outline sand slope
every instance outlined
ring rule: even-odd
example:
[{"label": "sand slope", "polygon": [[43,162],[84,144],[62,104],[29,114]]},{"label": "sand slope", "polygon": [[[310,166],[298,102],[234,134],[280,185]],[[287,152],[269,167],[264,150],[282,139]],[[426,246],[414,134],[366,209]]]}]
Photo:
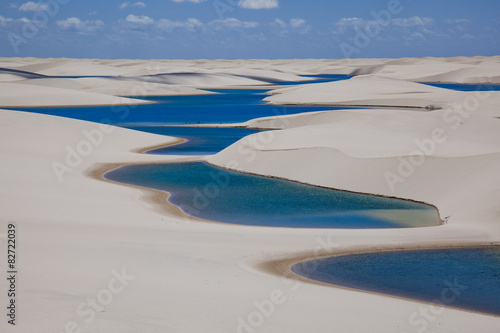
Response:
[{"label": "sand slope", "polygon": [[0,83],[0,106],[5,108],[10,107],[60,106],[81,105],[108,105],[131,104],[139,104],[150,103],[149,101],[145,101],[138,99],[123,98],[104,94],[99,94],[70,89],[58,88],[21,83],[17,82],[11,83]]},{"label": "sand slope", "polygon": [[[1,332],[62,332],[69,324],[87,333],[102,330],[109,332],[137,331],[144,332],[244,332],[246,323],[259,313],[259,309],[273,295],[280,295],[278,302],[259,327],[260,332],[351,331],[399,332],[416,329],[407,321],[425,305],[417,303],[285,279],[276,273],[272,265],[262,266],[266,262],[296,256],[367,248],[409,245],[450,244],[491,241],[491,235],[479,229],[460,228],[451,224],[443,227],[406,230],[309,230],[234,226],[184,220],[167,215],[156,206],[144,200],[148,192],[124,186],[108,184],[88,177],[85,172],[96,163],[139,162],[177,159],[173,157],[148,156],[129,152],[137,147],[172,142],[169,138],[117,128],[105,133],[101,142],[59,182],[52,167],[53,162],[65,163],[69,149],[76,149],[89,138],[84,134],[101,129],[97,124],[49,116],[12,111],[0,111],[0,151],[6,158],[0,166],[1,172],[0,204],[2,223],[15,222],[18,227],[20,266],[19,294],[20,314],[18,324],[14,329],[0,321]],[[448,309],[435,321],[427,324],[435,332],[478,330],[482,332],[497,332],[499,323],[497,318]],[[102,298],[117,273],[130,277],[121,291],[113,294],[110,301],[94,310],[88,303]],[[366,162],[353,168],[366,171]],[[2,279],[0,288],[6,290],[6,280]]]},{"label": "sand slope", "polygon": [[131,80],[120,78],[98,78],[91,77],[87,78],[77,78],[73,79],[57,78],[50,78],[31,80],[25,80],[16,82],[16,83],[58,88],[70,89],[79,91],[117,96],[156,96],[187,95],[211,94],[211,92],[188,87],[174,85],[170,85],[154,82],[144,82],[137,80]]},{"label": "sand slope", "polygon": [[[258,148],[263,151],[282,150],[297,148],[335,148],[343,153],[356,158],[378,158],[404,156],[428,142],[433,130],[438,129],[442,131],[443,142],[436,144],[431,156],[440,157],[461,157],[500,153],[500,137],[498,133],[500,126],[500,119],[493,118],[476,115],[469,120],[460,124],[457,118],[452,118],[448,110],[441,110],[430,112],[385,110],[381,109],[373,110],[353,110],[328,111],[324,112],[299,114],[290,116],[262,118],[249,121],[245,125],[249,127],[274,129],[278,127],[287,130],[273,132],[265,147]],[[250,145],[254,141],[250,136],[245,142],[250,148],[256,148]],[[262,133],[260,137],[265,138]]]},{"label": "sand slope", "polygon": [[[500,193],[500,177],[497,171],[500,167],[500,120],[491,116],[491,106],[499,104],[495,92],[482,101],[469,93],[454,92],[439,94],[444,89],[426,88],[414,93],[407,93],[410,87],[420,88],[420,84],[368,77],[357,77],[347,81],[283,89],[280,93],[267,99],[285,104],[301,102],[322,103],[325,99],[336,100],[357,96],[364,102],[363,93],[357,94],[348,88],[355,87],[366,94],[372,94],[382,103],[390,103],[399,90],[401,96],[413,95],[434,96],[442,101],[449,97],[451,105],[445,105],[443,110],[429,111],[380,110],[382,109],[336,111],[258,119],[247,122],[245,126],[263,128],[280,128],[284,130],[255,134],[243,139],[216,155],[208,158],[210,163],[247,172],[286,178],[334,188],[406,198],[431,203],[438,207],[443,217],[449,217],[449,223],[488,225],[495,237],[500,237],[500,206],[496,200]],[[460,102],[464,94],[478,99],[474,109],[466,108],[467,103]],[[398,103],[407,103],[408,99],[400,98]]]},{"label": "sand slope", "polygon": [[[272,95],[264,100],[270,103],[279,105],[296,104],[329,105],[360,106],[395,107],[425,108],[429,109],[440,108],[465,100],[470,96],[474,98],[476,92],[460,92],[407,81],[383,78],[377,75],[360,75],[344,81],[322,83],[277,89],[272,91]],[[490,92],[489,100],[500,101],[500,92]]]},{"label": "sand slope", "polygon": [[368,74],[376,74],[384,77],[396,79],[401,79],[418,82],[466,83],[474,84],[491,83],[500,84],[500,61],[496,58],[480,58],[474,59],[468,58],[464,59],[460,58],[445,59],[429,58],[423,58],[421,59],[400,59],[387,61],[383,64],[376,66],[367,66],[356,69],[351,75]]},{"label": "sand slope", "polygon": [[[134,152],[140,148],[176,142],[172,138],[64,118],[0,109],[0,185],[1,237],[4,244],[7,223],[17,223],[19,245],[18,324],[15,328],[0,320],[0,332],[218,332],[388,332],[499,332],[500,318],[446,308],[430,321],[420,314],[434,310],[426,304],[298,281],[282,275],[281,261],[294,258],[365,250],[492,244],[500,242],[500,169],[499,105],[496,94],[455,93],[410,82],[422,75],[469,81],[478,75],[474,69],[484,66],[495,74],[498,57],[443,59],[259,60],[237,61],[109,60],[1,58],[0,66],[35,73],[31,76],[0,73],[0,104],[20,102],[30,105],[137,102],[113,96],[159,74],[161,91],[189,92],[202,85],[258,84],[272,80],[296,78],[298,74],[376,72],[341,83],[287,88],[270,97],[282,103],[330,103],[332,96],[338,101],[387,103],[420,106],[442,104],[443,110],[345,110],[252,120],[246,126],[279,129],[247,137],[222,152],[206,159],[212,164],[348,190],[403,197],[435,204],[448,224],[430,228],[367,230],[328,230],[249,227],[196,221],[179,217],[178,211],[167,203],[167,197],[156,192],[105,182],[94,178],[103,163],[182,162],[186,157],[145,155]],[[121,75],[125,80],[102,78],[64,79],[38,77],[36,73],[51,75]],[[8,290],[7,279],[0,279],[0,291]],[[116,274],[130,278],[117,286]],[[6,272],[6,260],[0,260],[0,269]],[[405,73],[391,79],[380,74],[389,75]],[[391,65],[400,68],[390,74]],[[278,302],[270,305],[278,294]]]}]

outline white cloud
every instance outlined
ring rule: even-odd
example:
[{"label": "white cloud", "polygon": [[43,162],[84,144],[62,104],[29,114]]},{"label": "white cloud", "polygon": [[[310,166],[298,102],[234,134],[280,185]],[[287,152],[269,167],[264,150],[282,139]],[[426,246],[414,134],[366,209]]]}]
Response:
[{"label": "white cloud", "polygon": [[287,26],[287,24],[283,21],[280,19],[276,18],[274,22],[277,25],[282,28],[286,28]]},{"label": "white cloud", "polygon": [[449,38],[450,36],[450,35],[442,31],[436,29],[432,30],[425,28],[424,28],[420,30],[421,32],[436,38],[444,39],[445,38]]},{"label": "white cloud", "polygon": [[[459,18],[457,19],[448,19],[445,21],[447,24],[454,25],[456,30],[463,32],[467,30],[468,30],[469,26],[472,22],[472,21],[463,18]],[[454,32],[453,28],[449,30],[452,32]]]},{"label": "white cloud", "polygon": [[432,25],[435,21],[431,18],[427,17],[423,17],[413,16],[415,17],[393,19],[391,23],[396,26],[403,27],[411,27],[418,26],[422,27]]},{"label": "white cloud", "polygon": [[350,28],[361,27],[368,23],[363,19],[356,17],[352,17],[350,18],[343,18],[337,21],[333,24],[334,27],[332,31],[335,34],[343,34]]},{"label": "white cloud", "polygon": [[39,2],[36,3],[32,1],[28,2],[27,2],[21,5],[19,8],[20,11],[35,11],[35,12],[39,11],[43,11],[47,10],[49,6],[46,4]]},{"label": "white cloud", "polygon": [[290,33],[307,34],[310,30],[311,26],[307,24],[307,21],[301,18],[295,18],[291,19],[288,23],[282,20],[277,18],[270,25],[275,28],[275,32],[280,36],[284,36]]},{"label": "white cloud", "polygon": [[214,29],[219,30],[225,28],[255,28],[259,26],[259,23],[257,22],[241,21],[235,18],[227,18],[223,20],[215,20],[209,23],[209,25],[213,27]]},{"label": "white cloud", "polygon": [[162,19],[158,21],[157,26],[157,28],[165,31],[170,32],[177,28],[184,29],[193,32],[203,27],[203,23],[199,20],[194,18],[190,18],[185,21],[174,21],[166,19]]},{"label": "white cloud", "polygon": [[356,17],[352,17],[350,18],[343,18],[337,21],[335,24],[341,26],[360,26],[364,24],[365,24],[366,21],[363,19]]},{"label": "white cloud", "polygon": [[15,21],[11,18],[7,18],[0,15],[0,26],[5,26],[9,23]]},{"label": "white cloud", "polygon": [[144,15],[138,16],[131,14],[126,17],[126,21],[130,23],[145,25],[155,24],[154,23],[154,19]]},{"label": "white cloud", "polygon": [[123,20],[118,21],[122,23],[124,30],[122,31],[127,31],[129,29],[140,31],[148,31],[152,33],[167,32],[171,32],[177,29],[183,29],[187,31],[193,32],[201,30],[205,25],[199,20],[195,18],[190,18],[184,21],[176,20],[163,19],[155,20],[145,15],[139,16],[132,14],[130,14]]},{"label": "white cloud", "polygon": [[178,3],[186,2],[199,3],[206,1],[207,0],[171,0]]},{"label": "white cloud", "polygon": [[91,20],[83,21],[77,17],[71,17],[64,20],[58,20],[56,23],[59,28],[63,30],[79,32],[80,33],[86,33],[98,31],[103,29],[105,25],[103,21],[99,20]]},{"label": "white cloud", "polygon": [[310,28],[310,26],[308,25],[306,20],[299,18],[295,18],[290,20],[290,27],[295,30],[294,31],[299,33],[302,34],[306,34],[309,32]]},{"label": "white cloud", "polygon": [[130,1],[128,1],[123,3],[118,7],[121,9],[123,9],[129,7],[138,7],[145,8],[146,6],[146,4],[142,2],[136,2],[132,4]]},{"label": "white cloud", "polygon": [[467,19],[461,18],[457,18],[459,19],[447,19],[445,22],[449,24],[464,24],[471,23],[471,21]]},{"label": "white cloud", "polygon": [[269,9],[278,8],[279,6],[278,0],[240,0],[238,4],[239,7],[247,9]]},{"label": "white cloud", "polygon": [[281,37],[284,37],[289,34],[288,24],[284,21],[280,19],[277,18],[270,24],[273,29],[274,29],[274,33]]},{"label": "white cloud", "polygon": [[411,34],[410,39],[414,40],[418,39],[419,40],[425,40],[426,38],[422,33],[418,32],[415,32]]},{"label": "white cloud", "polygon": [[[346,33],[350,29],[367,29],[367,27],[378,25],[380,26],[379,22],[372,20],[367,20],[356,17],[352,17],[350,18],[343,18],[335,22],[333,25],[332,33],[337,34],[342,34]],[[413,16],[415,17],[403,18],[399,18],[391,20],[391,24],[393,27],[406,28],[419,28],[420,30],[425,29],[433,25],[435,21],[431,18],[427,17],[423,17]]]},{"label": "white cloud", "polygon": [[291,19],[290,24],[291,27],[294,28],[300,28],[305,26],[306,25],[306,21],[303,19],[297,18],[293,18],[295,19]]}]

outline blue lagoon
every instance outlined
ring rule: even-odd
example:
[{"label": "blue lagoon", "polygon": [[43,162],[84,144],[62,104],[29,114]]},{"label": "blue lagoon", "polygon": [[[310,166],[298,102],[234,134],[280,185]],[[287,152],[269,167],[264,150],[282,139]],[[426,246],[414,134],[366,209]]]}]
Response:
[{"label": "blue lagoon", "polygon": [[292,271],[301,276],[314,280],[334,285],[407,298],[427,302],[500,316],[500,247],[490,248],[469,248],[401,251],[356,254],[331,257],[302,262],[292,266]]},{"label": "blue lagoon", "polygon": [[317,187],[289,181],[245,174],[221,169],[200,162],[187,163],[136,165],[125,166],[105,174],[106,178],[118,182],[166,191],[171,193],[170,201],[192,216],[213,221],[237,224],[279,227],[310,228],[396,228],[434,226],[440,224],[436,208],[424,204],[397,199],[360,194]]}]

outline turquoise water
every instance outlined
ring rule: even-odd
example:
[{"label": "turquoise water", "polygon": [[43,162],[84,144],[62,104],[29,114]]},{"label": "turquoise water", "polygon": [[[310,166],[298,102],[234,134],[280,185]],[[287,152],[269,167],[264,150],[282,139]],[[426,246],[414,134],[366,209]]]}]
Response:
[{"label": "turquoise water", "polygon": [[156,103],[142,105],[120,106],[65,107],[47,107],[15,108],[18,110],[53,115],[101,123],[107,123],[115,125],[132,126],[172,125],[207,124],[234,123],[244,122],[255,118],[299,113],[340,109],[335,107],[305,106],[275,106],[264,103],[262,99],[266,97],[265,90],[217,90],[220,94],[188,96],[166,96],[140,97],[144,100],[149,100]]},{"label": "turquoise water", "polygon": [[187,139],[187,142],[180,144],[163,148],[152,150],[148,152],[149,154],[172,155],[203,155],[216,154],[237,141],[246,136],[259,132],[258,130],[247,129],[243,128],[221,128],[199,127],[182,127],[160,126],[127,126],[127,128],[157,134],[178,137]]},{"label": "turquoise water", "polygon": [[[337,191],[286,181],[228,171],[213,167],[205,163],[187,163],[125,166],[105,174],[106,178],[119,182],[167,191],[171,193],[170,201],[190,215],[209,220],[236,224],[281,227],[308,228],[393,228],[433,226],[438,224],[437,213],[433,207],[408,201]],[[399,219],[401,212],[405,215],[414,217],[409,221],[403,221]]]},{"label": "turquoise water", "polygon": [[[266,97],[266,92],[270,89],[254,90],[235,90],[226,89],[222,90],[211,90],[220,94],[210,95],[184,96],[165,96],[141,97],[141,99],[150,100],[154,104],[123,106],[62,107],[32,107],[16,108],[16,110],[53,115],[101,123],[109,123],[114,125],[133,126],[168,125],[210,124],[229,123],[238,123],[261,117],[295,114],[299,113],[342,109],[346,108],[319,106],[275,106],[264,103],[262,99]],[[499,90],[500,85],[463,85],[457,84],[451,85],[435,84],[449,89],[464,90]],[[280,83],[285,86],[290,83]],[[319,80],[333,80],[320,78]]]},{"label": "turquoise water", "polygon": [[347,255],[307,261],[293,265],[292,270],[297,274],[315,280],[331,284],[407,298],[496,315],[500,315],[500,248],[490,248],[403,251]]},{"label": "turquoise water", "polygon": [[153,104],[125,106],[66,107],[22,108],[18,110],[59,116],[102,123],[108,123],[141,131],[152,133],[186,138],[188,142],[178,145],[149,152],[155,154],[201,155],[214,154],[222,150],[245,136],[255,133],[255,130],[236,128],[231,129],[215,128],[161,127],[161,125],[175,125],[237,123],[261,117],[338,109],[334,107],[300,106],[274,106],[266,104],[261,100],[266,97],[268,89],[254,90],[237,90],[224,89],[212,91],[219,93],[211,95],[181,96],[157,96],[140,98],[156,102]]},{"label": "turquoise water", "polygon": [[465,84],[443,83],[425,83],[425,84],[436,87],[442,88],[459,91],[500,91],[500,85],[498,84]]},{"label": "turquoise water", "polygon": [[[266,82],[270,85],[286,85],[307,84],[329,82],[349,79],[352,77],[348,75],[334,74],[314,74],[312,75],[298,75],[304,80],[295,82],[283,81],[276,79],[257,77],[249,75],[239,75],[237,76],[260,80]],[[154,83],[162,80],[155,80],[157,76],[161,77],[178,76],[187,75],[191,75],[194,73],[170,73],[168,74],[160,74],[147,76],[143,76],[142,79],[146,80],[146,82],[149,77],[149,81]],[[116,78],[112,76],[57,76],[57,78],[86,78],[90,77],[107,78]],[[17,73],[22,72],[15,70],[9,70]],[[124,77],[117,77],[123,81]],[[26,73],[33,74],[35,73],[23,72]],[[0,72],[4,69],[0,68]],[[49,76],[43,76],[46,77],[51,77]]]},{"label": "turquoise water", "polygon": [[[32,107],[16,108],[16,110],[59,116],[94,122],[125,126],[178,125],[234,123],[244,122],[252,119],[271,116],[340,109],[336,107],[306,106],[275,106],[267,104],[262,101],[267,96],[268,88],[260,89],[211,89],[207,90],[218,94],[204,95],[170,96],[142,96],[136,98],[150,101],[155,103],[144,105],[115,106],[65,107]],[[351,77],[344,75],[312,75],[303,77],[308,79],[303,84],[344,80]],[[282,85],[297,84],[297,82],[268,82],[274,85]],[[37,75],[29,72],[21,72],[26,75]]]},{"label": "turquoise water", "polygon": [[[324,189],[286,181],[247,175],[218,169],[203,163],[184,163],[163,165],[138,165],[123,167],[106,174],[106,178],[120,182],[163,190],[173,193],[169,200],[189,214],[200,218],[234,224],[302,228],[397,228],[434,226],[439,223],[437,213],[433,207],[411,202]],[[448,305],[493,314],[500,314],[499,305],[499,250],[470,250],[426,251],[411,251],[347,256],[323,259],[295,265],[293,269],[297,274],[328,283],[426,301],[439,299],[450,283],[460,292]],[[234,90],[215,90],[216,95],[152,97],[140,97],[155,102],[149,105],[39,108],[24,108],[20,110],[117,125],[152,133],[187,138],[189,142],[149,152],[156,154],[196,155],[216,153],[243,137],[257,131],[242,129],[234,129],[163,127],[157,125],[167,125],[237,123],[260,117],[339,109],[335,107],[301,106],[274,106],[262,103],[268,89]],[[461,91],[500,90],[500,85],[430,84],[439,87]],[[350,77],[331,75],[317,75],[302,84],[342,80]],[[22,71],[23,77],[32,78],[34,74]],[[279,82],[284,86],[298,83],[294,82]]]}]

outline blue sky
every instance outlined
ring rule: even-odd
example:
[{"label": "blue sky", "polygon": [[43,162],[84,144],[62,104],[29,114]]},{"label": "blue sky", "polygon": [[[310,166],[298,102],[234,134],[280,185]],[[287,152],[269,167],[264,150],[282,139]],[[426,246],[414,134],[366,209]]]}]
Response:
[{"label": "blue sky", "polygon": [[500,55],[500,1],[496,0],[291,0],[144,0],[140,1],[106,0],[60,0],[26,1],[3,0],[0,6],[0,56],[43,57],[173,59],[322,58],[358,58],[381,57],[389,58],[435,56],[442,57],[484,55]]}]

